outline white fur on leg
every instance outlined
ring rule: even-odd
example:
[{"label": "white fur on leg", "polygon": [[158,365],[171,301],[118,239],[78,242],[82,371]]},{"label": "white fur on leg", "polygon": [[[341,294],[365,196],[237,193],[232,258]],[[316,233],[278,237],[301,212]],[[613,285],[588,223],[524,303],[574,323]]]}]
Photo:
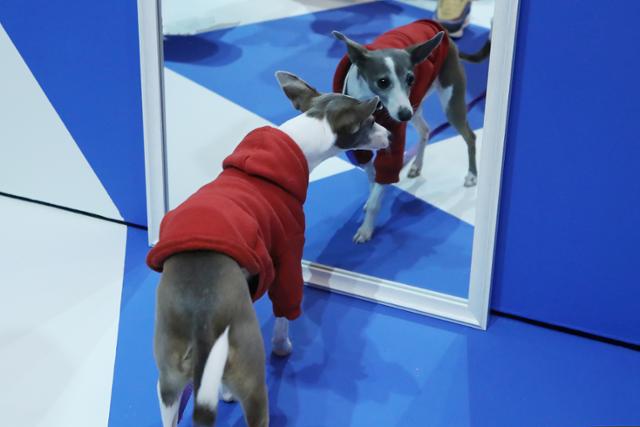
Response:
[{"label": "white fur on leg", "polygon": [[428,144],[429,128],[422,111],[422,105],[421,105],[414,114],[411,122],[419,134],[419,143],[417,152],[414,160],[407,175],[410,178],[418,177],[421,173],[426,145]]},{"label": "white fur on leg", "polygon": [[363,223],[357,231],[353,238],[354,243],[364,243],[370,240],[374,232],[376,219],[381,206],[383,196],[385,187],[381,184],[375,183],[372,187],[371,193],[366,203],[365,216]]},{"label": "white fur on leg", "polygon": [[372,187],[375,182],[375,171],[374,162],[375,161],[371,160],[362,167],[367,175],[368,180],[370,184],[370,190]]},{"label": "white fur on leg", "polygon": [[472,187],[476,185],[477,183],[477,176],[472,173],[473,172],[468,172],[465,178],[464,185],[466,187]]},{"label": "white fur on leg", "polygon": [[275,355],[283,357],[288,356],[292,351],[292,343],[289,337],[289,323],[288,319],[281,317],[277,317],[275,321],[272,338],[272,351]]},{"label": "white fur on leg", "polygon": [[[373,160],[363,165],[363,169],[367,175],[367,176],[369,183],[369,188],[370,192],[371,192],[375,183],[375,169]],[[363,209],[366,213],[367,208],[367,203],[366,201],[363,207]]]},{"label": "white fur on leg", "polygon": [[217,408],[219,396],[219,389],[222,382],[222,378],[228,355],[229,347],[229,325],[222,334],[216,341],[211,349],[206,362],[202,376],[200,387],[196,392],[196,404],[214,410]]},{"label": "white fur on leg", "polygon": [[236,400],[233,394],[227,386],[223,383],[221,383],[219,396],[222,401],[229,403],[236,401]]},{"label": "white fur on leg", "polygon": [[157,387],[157,392],[158,398],[161,414],[162,423],[163,427],[176,427],[178,419],[178,414],[181,396],[179,395],[178,397],[172,405],[168,406],[165,405],[161,396],[160,383],[158,380]]}]

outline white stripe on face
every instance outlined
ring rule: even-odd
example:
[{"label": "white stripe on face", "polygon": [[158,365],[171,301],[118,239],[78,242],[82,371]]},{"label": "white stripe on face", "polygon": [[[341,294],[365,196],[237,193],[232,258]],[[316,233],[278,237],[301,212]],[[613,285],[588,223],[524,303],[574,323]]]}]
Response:
[{"label": "white stripe on face", "polygon": [[405,90],[404,85],[397,74],[395,64],[392,58],[388,57],[383,58],[389,70],[389,77],[391,81],[391,87],[387,96],[387,105],[385,105],[390,115],[396,120],[400,121],[399,117],[399,111],[402,109],[409,109],[413,114],[413,109],[410,102],[408,94]]}]

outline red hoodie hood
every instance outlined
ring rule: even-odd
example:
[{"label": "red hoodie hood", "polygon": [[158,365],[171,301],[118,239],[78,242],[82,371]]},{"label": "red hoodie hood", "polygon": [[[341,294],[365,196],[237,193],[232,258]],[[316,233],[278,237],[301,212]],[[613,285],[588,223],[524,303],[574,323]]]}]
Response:
[{"label": "red hoodie hood", "polygon": [[215,180],[205,185],[180,205],[166,214],[161,223],[159,241],[147,256],[147,264],[156,271],[162,271],[165,260],[176,253],[199,250],[207,250],[223,253],[235,259],[237,263],[259,279],[257,285],[251,289],[253,300],[258,299],[268,291],[273,304],[274,315],[294,319],[300,314],[303,289],[301,263],[304,241],[304,218],[303,203],[306,197],[309,175],[307,161],[297,144],[286,133],[271,127],[263,127],[250,132],[223,163],[223,171]]},{"label": "red hoodie hood", "polygon": [[264,179],[280,187],[295,197],[301,203],[305,203],[309,179],[309,172],[307,160],[298,145],[284,132],[275,128],[266,126],[254,130],[247,135],[230,156],[223,161],[223,169],[232,168],[238,169],[249,175]]}]

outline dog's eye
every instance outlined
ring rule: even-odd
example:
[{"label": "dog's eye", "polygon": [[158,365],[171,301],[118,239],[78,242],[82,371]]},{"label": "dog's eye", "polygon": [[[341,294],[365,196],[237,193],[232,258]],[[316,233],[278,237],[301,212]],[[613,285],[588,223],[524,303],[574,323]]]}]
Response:
[{"label": "dog's eye", "polygon": [[408,86],[412,86],[415,81],[415,78],[413,74],[408,74],[406,78],[406,82]]},{"label": "dog's eye", "polygon": [[385,89],[389,87],[390,85],[390,80],[387,78],[382,78],[377,81],[377,85],[382,89]]}]

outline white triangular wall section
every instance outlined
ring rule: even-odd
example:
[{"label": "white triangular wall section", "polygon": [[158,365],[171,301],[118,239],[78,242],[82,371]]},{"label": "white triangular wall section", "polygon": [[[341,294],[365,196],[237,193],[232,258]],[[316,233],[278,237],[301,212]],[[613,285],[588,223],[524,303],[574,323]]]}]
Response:
[{"label": "white triangular wall section", "polygon": [[0,24],[0,56],[2,63],[2,77],[0,81],[0,155],[0,191],[121,220],[122,216],[49,100],[6,32]]}]

